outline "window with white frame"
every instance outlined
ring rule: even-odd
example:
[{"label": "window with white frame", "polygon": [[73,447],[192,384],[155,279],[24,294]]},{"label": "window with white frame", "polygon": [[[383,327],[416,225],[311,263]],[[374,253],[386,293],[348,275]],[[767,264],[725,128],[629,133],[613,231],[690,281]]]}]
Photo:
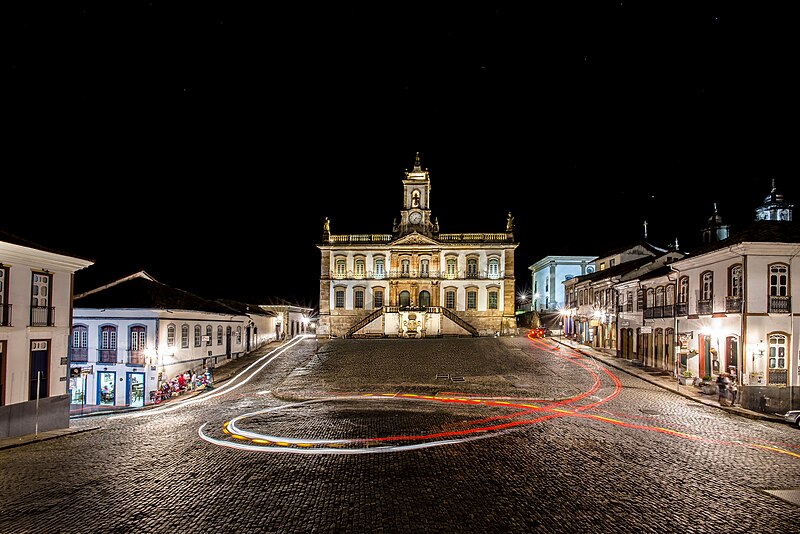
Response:
[{"label": "window with white frame", "polygon": [[495,257],[488,258],[488,277],[491,279],[499,279],[499,258]]},{"label": "window with white frame", "polygon": [[170,324],[167,328],[167,346],[171,347],[175,346],[176,338],[176,328],[174,324]]},{"label": "window with white frame", "polygon": [[768,364],[770,370],[786,369],[787,365],[787,336],[780,334],[771,334],[769,337],[769,360]]},{"label": "window with white frame", "polygon": [[361,257],[355,259],[355,264],[354,262],[355,270],[355,278],[363,279],[365,276],[365,259]]},{"label": "window with white frame", "polygon": [[196,347],[200,347],[202,343],[202,330],[200,325],[195,325],[194,328],[194,346]]},{"label": "window with white frame", "polygon": [[664,287],[662,286],[658,286],[655,291],[655,306],[658,307],[663,307],[664,305]]},{"label": "window with white frame", "polygon": [[71,347],[71,357],[72,361],[77,361],[84,362],[88,361],[88,327],[84,325],[75,325],[72,330]]},{"label": "window with white frame", "polygon": [[217,330],[217,345],[222,345],[223,343],[223,327],[220,325],[218,325]]},{"label": "window with white frame", "polygon": [[420,264],[420,275],[423,277],[427,277],[429,274],[429,261],[426,257],[425,259],[421,259]]},{"label": "window with white frame", "polygon": [[783,297],[788,296],[788,266],[784,264],[775,264],[770,266],[770,273],[769,286],[770,296],[778,296]]},{"label": "window with white frame", "polygon": [[683,304],[688,303],[689,295],[689,278],[686,276],[680,278],[678,288],[678,303]]},{"label": "window with white frame", "polygon": [[181,348],[189,348],[189,325],[184,323],[181,327]]},{"label": "window with white frame", "polygon": [[335,259],[336,278],[346,278],[346,262],[345,258],[339,257]]},{"label": "window with white frame", "polygon": [[735,264],[729,270],[729,296],[737,298],[742,297],[743,270],[741,264]]},{"label": "window with white frame", "polygon": [[457,271],[456,267],[457,265],[455,257],[448,257],[446,260],[446,278],[452,279],[456,277]]},{"label": "window with white frame", "polygon": [[375,258],[374,262],[375,266],[375,278],[382,279],[385,275],[385,262],[384,258],[380,257],[379,258]]},{"label": "window with white frame", "polygon": [[373,290],[373,308],[378,309],[383,307],[384,297],[384,292],[382,288],[377,288]]},{"label": "window with white frame", "polygon": [[402,259],[401,262],[401,276],[407,276],[409,275],[410,265],[410,260],[408,259]]},{"label": "window with white frame", "polygon": [[701,276],[701,300],[705,301],[709,301],[713,299],[713,273],[710,271],[704,271]]}]

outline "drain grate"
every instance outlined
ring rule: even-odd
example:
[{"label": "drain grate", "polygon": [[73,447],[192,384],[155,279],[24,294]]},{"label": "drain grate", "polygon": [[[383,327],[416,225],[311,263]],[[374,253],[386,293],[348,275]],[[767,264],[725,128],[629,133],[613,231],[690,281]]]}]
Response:
[{"label": "drain grate", "polygon": [[436,376],[436,380],[449,380],[453,382],[463,382],[466,380],[461,376],[454,376],[450,374],[437,374]]}]

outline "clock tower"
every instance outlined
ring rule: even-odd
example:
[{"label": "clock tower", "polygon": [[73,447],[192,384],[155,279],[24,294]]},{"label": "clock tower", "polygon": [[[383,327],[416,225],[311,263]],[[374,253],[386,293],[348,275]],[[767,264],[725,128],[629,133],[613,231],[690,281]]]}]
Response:
[{"label": "clock tower", "polygon": [[429,172],[423,169],[420,162],[419,152],[417,151],[413,170],[405,172],[403,183],[403,207],[399,224],[395,222],[393,229],[394,236],[399,237],[415,232],[431,237],[438,234],[438,224],[434,224],[431,220],[431,212],[429,202],[430,198],[430,181]]}]

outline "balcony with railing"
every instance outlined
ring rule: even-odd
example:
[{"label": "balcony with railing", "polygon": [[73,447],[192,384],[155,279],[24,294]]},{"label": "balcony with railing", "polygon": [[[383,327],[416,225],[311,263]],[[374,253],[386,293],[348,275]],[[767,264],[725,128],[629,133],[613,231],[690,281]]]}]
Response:
[{"label": "balcony with railing", "polygon": [[725,305],[726,313],[741,313],[742,309],[742,301],[741,297],[737,296],[725,296]]},{"label": "balcony with railing", "polygon": [[697,314],[713,314],[713,301],[709,299],[710,300],[697,300]]},{"label": "balcony with railing", "polygon": [[791,313],[790,297],[784,296],[769,296],[768,311],[770,313]]},{"label": "balcony with railing", "polygon": [[88,362],[88,349],[85,347],[71,347],[71,354],[70,358],[72,362]]},{"label": "balcony with railing", "polygon": [[34,327],[49,326],[54,326],[55,308],[46,306],[31,306],[30,317],[30,326]]},{"label": "balcony with railing", "polygon": [[0,304],[0,326],[11,326],[12,309],[12,305],[3,303],[4,304]]},{"label": "balcony with railing", "polygon": [[144,366],[146,362],[145,357],[145,352],[141,350],[127,350],[127,359],[126,363],[129,365],[138,366]]},{"label": "balcony with railing", "polygon": [[117,364],[117,349],[115,348],[113,349],[98,349],[98,363]]},{"label": "balcony with railing", "polygon": [[675,312],[676,316],[687,316],[688,314],[688,303],[682,302],[681,303],[677,303],[675,306]]}]

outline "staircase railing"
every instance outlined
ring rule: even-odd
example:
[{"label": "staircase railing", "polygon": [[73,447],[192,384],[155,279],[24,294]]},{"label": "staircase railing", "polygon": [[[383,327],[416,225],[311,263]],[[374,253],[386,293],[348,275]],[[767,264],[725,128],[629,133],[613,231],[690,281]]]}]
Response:
[{"label": "staircase railing", "polygon": [[471,333],[471,335],[476,337],[480,335],[477,329],[469,323],[457,315],[448,308],[442,307],[441,310],[444,316],[448,318],[466,330]]},{"label": "staircase railing", "polygon": [[365,317],[361,319],[352,326],[348,331],[345,337],[352,337],[353,334],[383,314],[383,309],[382,307],[375,310]]}]

